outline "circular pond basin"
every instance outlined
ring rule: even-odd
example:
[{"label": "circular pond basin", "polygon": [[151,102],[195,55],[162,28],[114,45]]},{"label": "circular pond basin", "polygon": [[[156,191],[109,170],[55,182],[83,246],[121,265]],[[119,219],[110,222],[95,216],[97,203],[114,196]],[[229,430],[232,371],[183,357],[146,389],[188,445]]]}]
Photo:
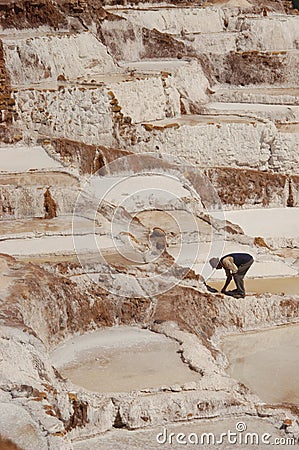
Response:
[{"label": "circular pond basin", "polygon": [[77,385],[96,392],[124,392],[149,388],[155,388],[167,385],[182,384],[192,381],[199,381],[200,376],[197,372],[190,370],[188,366],[182,362],[180,355],[177,353],[179,346],[176,342],[162,335],[134,327],[115,327],[97,331],[74,337],[60,345],[52,352],[51,357],[52,364],[59,370],[62,375],[68,378]]}]

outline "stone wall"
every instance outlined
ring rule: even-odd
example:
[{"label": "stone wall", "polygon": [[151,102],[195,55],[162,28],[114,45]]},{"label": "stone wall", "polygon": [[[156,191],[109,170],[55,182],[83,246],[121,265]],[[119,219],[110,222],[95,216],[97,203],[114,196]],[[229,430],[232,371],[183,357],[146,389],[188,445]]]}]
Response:
[{"label": "stone wall", "polygon": [[149,77],[145,79],[138,79],[138,78],[122,83],[110,83],[109,86],[114,95],[117,100],[122,112],[125,116],[130,117],[133,123],[139,123],[145,121],[163,119],[167,117],[168,110],[170,117],[180,114],[180,110],[179,95],[174,85],[163,86],[163,82],[161,77]]},{"label": "stone wall", "polygon": [[298,52],[260,52],[255,50],[247,52],[231,52],[223,55],[211,54],[209,56],[212,65],[215,78],[219,83],[225,83],[233,85],[241,85],[241,86],[266,84],[267,85],[287,85],[291,86],[298,85],[299,79],[299,57]]},{"label": "stone wall", "polygon": [[243,167],[261,169],[267,168],[269,159],[271,155],[270,146],[275,130],[274,124],[255,121],[238,120],[227,122],[219,120],[215,116],[201,122],[199,118],[188,119],[179,121],[174,120],[168,123],[163,122],[152,125],[138,126],[136,134],[138,142],[131,148],[135,151],[157,151],[164,153],[183,156],[189,161],[196,164],[202,168],[219,166],[224,167]]},{"label": "stone wall", "polygon": [[239,19],[236,27],[241,33],[238,38],[238,50],[247,51],[254,49],[261,51],[265,51],[272,52],[279,51],[294,50],[299,48],[299,16],[287,17],[283,15],[272,15],[268,17],[244,17]]},{"label": "stone wall", "polygon": [[277,171],[285,171],[291,173],[299,173],[299,156],[298,152],[299,140],[299,133],[290,131],[291,132],[284,132],[280,131],[276,136],[271,146],[271,152],[270,167]]},{"label": "stone wall", "polygon": [[160,10],[140,10],[136,9],[121,11],[121,10],[117,12],[118,14],[134,23],[136,23],[142,27],[149,29],[155,29],[163,33],[167,33],[176,35],[182,32],[191,33],[203,33],[220,32],[224,30],[224,14],[221,8],[206,7],[204,8],[196,8],[192,9],[188,8],[164,8]]},{"label": "stone wall", "polygon": [[106,89],[100,88],[89,89],[74,86],[66,87],[61,86],[58,90],[35,90],[29,89],[15,92],[16,108],[19,114],[20,120],[27,129],[31,132],[37,132],[43,135],[70,138],[93,144],[93,143],[112,146],[114,142],[113,133],[113,124],[110,112],[110,100]]},{"label": "stone wall", "polygon": [[287,206],[289,195],[289,181],[287,176],[283,174],[279,174],[243,169],[221,168],[215,169],[207,169],[205,172],[214,187],[217,191],[222,203],[226,207],[266,207]]},{"label": "stone wall", "polygon": [[[138,61],[144,52],[143,38],[142,27],[136,23],[132,23],[124,18],[118,16],[118,20],[111,21],[105,20],[101,22],[98,34],[101,40],[107,47],[115,59],[122,61]],[[121,44],[126,41],[126,46]]]},{"label": "stone wall", "polygon": [[[0,185],[0,219],[10,220],[13,219],[22,219],[30,217],[45,217],[46,213],[45,204],[45,194],[47,190],[47,187],[43,185],[34,187],[24,186],[6,186]],[[56,211],[57,215],[72,215],[79,193],[79,189],[71,186],[68,188],[55,185],[55,177],[53,177],[53,186],[48,190],[57,207]]]},{"label": "stone wall", "polygon": [[224,31],[217,33],[207,33],[201,34],[201,33],[189,36],[187,34],[183,39],[183,37],[178,40],[183,40],[197,53],[202,54],[209,53],[222,54],[230,52],[237,51],[237,38],[239,33],[233,31],[229,32]]},{"label": "stone wall", "polygon": [[5,123],[6,124],[11,124],[16,117],[15,107],[15,102],[11,94],[11,83],[5,60],[5,53],[2,41],[0,39],[0,108],[1,112],[0,121],[1,125]]},{"label": "stone wall", "polygon": [[119,71],[110,55],[108,55],[106,47],[98,41],[94,35],[90,32],[53,34],[36,36],[29,37],[27,34],[23,38],[21,31],[17,37],[8,37],[2,40],[5,54],[6,67],[11,79],[12,84],[17,85],[29,84],[45,81],[56,81],[59,76],[69,80],[75,80],[81,77],[85,79],[90,79],[96,74],[112,73]]}]

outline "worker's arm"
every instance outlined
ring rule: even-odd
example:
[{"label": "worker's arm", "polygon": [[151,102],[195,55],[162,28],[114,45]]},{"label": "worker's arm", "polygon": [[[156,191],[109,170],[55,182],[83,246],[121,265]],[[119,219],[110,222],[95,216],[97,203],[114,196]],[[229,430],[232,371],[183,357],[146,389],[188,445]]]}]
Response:
[{"label": "worker's arm", "polygon": [[232,275],[229,269],[225,269],[227,279],[226,277],[226,280],[225,285],[223,287],[221,291],[221,293],[225,293],[227,288],[230,283],[232,279]]}]

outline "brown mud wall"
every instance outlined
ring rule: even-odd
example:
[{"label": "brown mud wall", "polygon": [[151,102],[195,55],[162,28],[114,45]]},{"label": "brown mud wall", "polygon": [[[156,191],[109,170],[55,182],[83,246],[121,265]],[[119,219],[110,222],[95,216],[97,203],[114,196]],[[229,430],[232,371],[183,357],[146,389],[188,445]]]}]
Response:
[{"label": "brown mud wall", "polygon": [[217,192],[224,206],[242,206],[255,205],[264,207],[271,206],[287,206],[289,194],[289,188],[288,175],[269,172],[263,172],[247,169],[221,168],[206,169],[204,172],[210,180]]},{"label": "brown mud wall", "polygon": [[64,163],[74,165],[78,168],[81,175],[86,174],[93,174],[114,160],[130,154],[130,152],[120,149],[106,147],[86,144],[82,142],[70,140],[68,139],[59,138],[51,140],[52,146],[59,155]]},{"label": "brown mud wall", "polygon": [[4,53],[3,44],[0,39],[0,111],[1,109],[0,118],[0,126],[6,125],[10,125],[16,117],[16,113],[14,108],[15,102],[11,95],[12,94],[10,80],[5,64],[5,57]]},{"label": "brown mud wall", "polygon": [[28,28],[35,28],[41,26],[47,25],[56,29],[67,25],[66,17],[62,13],[54,2],[50,0],[23,1],[22,0],[12,1],[7,1],[1,1],[0,8],[0,25],[4,28],[15,28],[19,29]]},{"label": "brown mud wall", "polygon": [[18,262],[12,257],[0,255],[1,258],[5,258],[8,265],[8,272],[12,282],[8,295],[1,298],[0,317],[3,321],[3,325],[21,327],[26,326],[32,333],[40,338],[45,344],[56,343],[68,336],[78,332],[84,332],[96,328],[113,326],[117,322],[130,325],[142,324],[146,320],[150,306],[150,299],[127,299],[115,296],[111,294],[98,284],[93,283],[80,285],[61,275],[51,273],[37,265]]},{"label": "brown mud wall", "polygon": [[260,84],[265,83],[269,84],[286,83],[289,81],[289,72],[290,68],[295,73],[299,70],[299,63],[293,62],[291,67],[288,59],[289,57],[286,52],[264,52],[253,51],[249,52],[231,52],[224,55],[210,54],[209,58],[214,69],[214,76],[217,82],[244,86],[252,84]]},{"label": "brown mud wall", "polygon": [[47,188],[44,194],[44,207],[45,213],[44,218],[47,219],[51,219],[57,217],[57,205],[53,198],[52,197],[49,188]]}]

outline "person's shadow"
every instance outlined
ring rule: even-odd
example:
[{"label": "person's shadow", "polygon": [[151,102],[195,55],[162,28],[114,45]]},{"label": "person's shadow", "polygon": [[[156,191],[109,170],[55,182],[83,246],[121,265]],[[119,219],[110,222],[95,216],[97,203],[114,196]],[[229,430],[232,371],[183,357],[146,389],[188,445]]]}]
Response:
[{"label": "person's shadow", "polygon": [[207,284],[205,284],[206,287],[209,292],[214,293],[218,293],[218,290],[217,289],[212,287]]},{"label": "person's shadow", "polygon": [[[209,292],[214,293],[218,293],[218,290],[217,289],[212,287],[207,284],[205,284],[206,287]],[[225,295],[229,296],[234,297],[235,292],[233,291],[227,291],[226,290]]]}]

